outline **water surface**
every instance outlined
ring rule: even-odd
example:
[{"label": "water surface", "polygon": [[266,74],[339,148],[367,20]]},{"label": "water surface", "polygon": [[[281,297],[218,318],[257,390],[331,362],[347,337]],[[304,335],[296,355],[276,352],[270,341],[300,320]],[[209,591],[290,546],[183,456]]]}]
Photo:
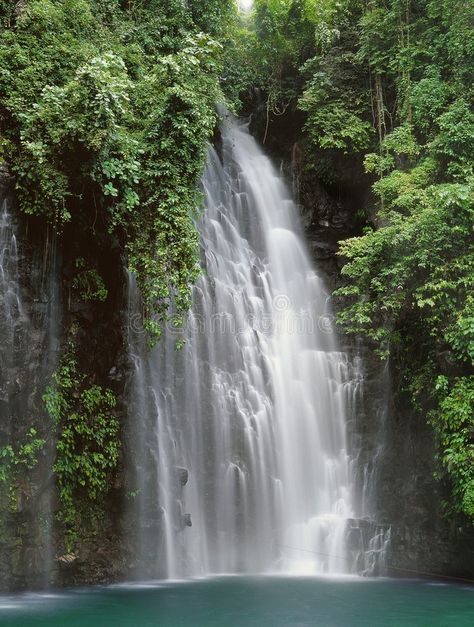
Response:
[{"label": "water surface", "polygon": [[412,581],[354,579],[310,579],[274,577],[226,577],[191,582],[90,588],[55,594],[0,597],[0,625],[7,627],[251,627],[429,627],[471,627],[474,623],[474,588],[468,586]]}]

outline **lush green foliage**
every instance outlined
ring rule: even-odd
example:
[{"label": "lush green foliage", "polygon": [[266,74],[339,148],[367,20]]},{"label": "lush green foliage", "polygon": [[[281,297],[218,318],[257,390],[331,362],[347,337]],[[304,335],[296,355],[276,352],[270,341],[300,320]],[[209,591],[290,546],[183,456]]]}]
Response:
[{"label": "lush green foliage", "polygon": [[311,55],[314,49],[314,26],[307,17],[305,9],[308,3],[304,1],[281,0],[256,0],[253,18],[253,38],[248,49],[250,54],[243,67],[252,66],[252,72],[248,74],[252,81],[252,86],[261,90],[266,97],[268,114],[282,115],[293,105],[304,83],[298,69]]},{"label": "lush green foliage", "polygon": [[450,510],[460,511],[472,519],[474,514],[474,377],[460,377],[451,381],[445,376],[441,375],[437,378],[435,388],[439,395],[439,407],[431,413],[431,421],[438,435],[441,447],[441,460],[448,473],[453,486],[454,502],[446,504]]},{"label": "lush green foliage", "polygon": [[319,7],[325,10],[316,12],[317,3],[313,1],[307,9],[307,13],[311,13],[316,23],[316,55],[307,62],[303,70],[308,79],[298,105],[307,114],[306,129],[313,144],[319,152],[320,158],[327,159],[327,151],[333,150],[351,153],[363,150],[369,146],[373,131],[371,115],[369,82],[363,62],[357,53],[357,17],[359,10],[359,2],[326,3],[320,2]]},{"label": "lush green foliage", "polygon": [[81,257],[76,259],[76,268],[78,271],[72,282],[72,288],[78,291],[81,298],[84,302],[103,302],[107,300],[108,296],[108,292],[103,279],[94,268],[88,268],[84,258]]},{"label": "lush green foliage", "polygon": [[8,444],[0,449],[0,505],[3,505],[6,500],[11,511],[16,511],[19,492],[27,481],[28,472],[35,468],[39,459],[39,455],[45,444],[45,440],[39,438],[35,429],[31,428],[26,434],[25,440],[23,444],[17,445]]},{"label": "lush green foliage", "polygon": [[[233,50],[226,49],[226,66],[231,61],[235,69],[231,74],[232,82],[241,92],[254,88],[265,97],[267,112],[267,134],[270,121],[289,112],[298,117],[298,109],[306,114],[304,128],[308,140],[306,144],[306,168],[327,182],[333,182],[338,175],[336,164],[341,155],[353,155],[355,151],[362,151],[372,145],[376,137],[373,126],[370,92],[370,81],[364,61],[357,53],[358,30],[357,23],[360,16],[361,3],[347,0],[256,0],[251,22],[236,38],[237,42]],[[235,55],[240,55],[240,61],[234,62]]]},{"label": "lush green foliage", "polygon": [[474,8],[461,1],[448,4],[437,0],[403,5],[395,0],[387,6],[374,8],[363,16],[359,55],[368,63],[374,75],[382,75],[378,96],[383,102],[378,108],[380,145],[377,152],[366,156],[366,170],[379,178],[372,188],[379,199],[378,228],[370,229],[364,236],[344,242],[340,253],[349,260],[343,271],[349,284],[339,292],[353,300],[340,317],[348,330],[364,333],[378,342],[383,352],[397,354],[409,388],[419,409],[430,417],[440,444],[440,459],[452,483],[454,497],[449,508],[473,517],[473,467],[472,395],[474,356],[474,312],[472,298],[474,286],[474,126],[472,78],[474,67],[474,36],[467,26],[474,24]]},{"label": "lush green foliage", "polygon": [[71,550],[82,532],[88,527],[89,519],[100,516],[105,497],[112,487],[120,453],[120,424],[115,414],[116,398],[113,392],[91,382],[88,377],[80,372],[75,351],[75,340],[71,337],[66,354],[58,370],[54,373],[52,385],[45,391],[44,400],[48,412],[57,430],[56,459],[53,468],[58,483],[61,506],[59,517],[66,527],[67,548]]},{"label": "lush green foliage", "polygon": [[125,244],[130,268],[136,273],[143,296],[149,330],[156,336],[172,302],[179,313],[184,312],[189,305],[189,286],[198,274],[198,242],[193,222],[197,203],[196,189],[205,158],[206,142],[215,127],[215,104],[219,91],[221,43],[200,31],[207,29],[215,37],[225,37],[233,18],[234,5],[232,0],[184,3],[179,0],[121,3],[115,0],[28,0],[12,15],[6,2],[0,8],[7,26],[0,36],[0,121],[2,134],[0,156],[15,175],[20,206],[27,213],[46,216],[59,230],[80,211],[86,213],[88,203],[107,218],[109,230],[116,232]]},{"label": "lush green foliage", "polygon": [[187,0],[187,6],[194,24],[200,30],[216,37],[222,38],[227,37],[232,35],[232,27],[234,26],[236,14],[236,9],[234,0]]}]

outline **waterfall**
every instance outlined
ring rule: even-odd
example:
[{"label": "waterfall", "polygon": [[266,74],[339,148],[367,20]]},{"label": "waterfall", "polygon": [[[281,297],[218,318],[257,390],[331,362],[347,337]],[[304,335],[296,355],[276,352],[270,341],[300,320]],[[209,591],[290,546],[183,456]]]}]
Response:
[{"label": "waterfall", "polygon": [[29,326],[29,320],[24,310],[20,294],[18,265],[19,261],[17,239],[12,218],[9,212],[7,200],[3,199],[0,211],[0,334],[2,347],[0,353],[0,368],[3,376],[8,376],[8,369],[20,365],[24,358],[22,352]]},{"label": "waterfall", "polygon": [[314,268],[305,245],[297,207],[280,175],[249,133],[246,125],[226,115],[222,124],[220,157],[211,147],[203,180],[205,207],[198,226],[201,237],[203,274],[193,290],[193,306],[186,324],[184,349],[176,350],[176,337],[171,324],[156,349],[148,354],[139,322],[140,299],[133,277],[129,276],[129,347],[135,369],[130,400],[130,427],[134,451],[134,497],[138,542],[137,556],[139,576],[177,578],[215,573],[247,573],[280,572],[300,574],[345,573],[352,571],[347,529],[354,514],[352,470],[346,442],[346,422],[354,406],[357,383],[347,356],[339,350],[332,322],[331,302],[323,281]]}]

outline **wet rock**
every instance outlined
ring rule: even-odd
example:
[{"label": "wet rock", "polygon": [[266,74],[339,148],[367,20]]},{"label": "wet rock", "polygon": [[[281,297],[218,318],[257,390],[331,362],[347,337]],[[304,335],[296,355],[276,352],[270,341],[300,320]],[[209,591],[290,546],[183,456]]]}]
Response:
[{"label": "wet rock", "polygon": [[123,378],[123,372],[118,368],[114,365],[110,370],[108,374],[109,379],[113,381],[121,381]]},{"label": "wet rock", "polygon": [[181,468],[181,467],[177,469],[178,471],[178,477],[180,486],[182,487],[186,486],[189,480],[189,471],[185,468]]},{"label": "wet rock", "polygon": [[56,561],[62,565],[66,565],[69,566],[73,564],[78,558],[78,556],[74,553],[70,553],[68,554],[62,555],[56,558]]}]

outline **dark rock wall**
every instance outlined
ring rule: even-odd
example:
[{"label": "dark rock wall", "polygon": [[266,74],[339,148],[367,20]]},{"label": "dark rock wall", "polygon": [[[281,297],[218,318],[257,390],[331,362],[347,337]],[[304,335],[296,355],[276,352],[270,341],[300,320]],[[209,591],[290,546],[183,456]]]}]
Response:
[{"label": "dark rock wall", "polygon": [[[387,410],[387,415],[383,431],[383,453],[378,461],[378,472],[376,486],[376,515],[380,521],[390,525],[392,529],[390,551],[388,563],[390,575],[409,576],[417,573],[427,576],[443,575],[455,577],[474,578],[474,530],[466,525],[465,521],[447,516],[442,502],[449,497],[449,490],[433,477],[436,470],[436,449],[432,429],[423,416],[413,410],[407,393],[403,391],[400,372],[394,366],[391,370],[392,389]],[[370,395],[377,396],[377,388]]]},{"label": "dark rock wall", "polygon": [[42,585],[47,578],[50,565],[49,529],[52,522],[50,497],[52,485],[51,456],[52,428],[43,407],[42,398],[59,347],[54,345],[53,330],[48,322],[52,303],[48,294],[50,290],[51,245],[47,244],[45,231],[38,233],[23,221],[17,213],[8,188],[9,182],[5,175],[1,181],[0,195],[2,210],[2,245],[7,251],[4,256],[4,270],[9,287],[7,293],[2,294],[2,310],[0,388],[0,447],[11,445],[15,448],[26,441],[28,431],[32,428],[48,443],[40,454],[38,465],[31,474],[31,480],[22,484],[17,491],[15,503],[2,502],[3,511],[0,541],[0,583],[7,582],[16,587]]},{"label": "dark rock wall", "polygon": [[[114,392],[118,399],[117,416],[125,426],[125,387],[128,374],[128,359],[124,337],[126,298],[123,265],[118,244],[97,234],[104,231],[92,221],[86,226],[74,220],[59,238],[42,220],[23,215],[16,209],[6,172],[0,178],[0,206],[7,202],[11,231],[17,242],[18,292],[22,314],[14,319],[11,331],[0,329],[2,344],[0,350],[0,449],[10,444],[15,448],[26,441],[29,430],[33,428],[46,443],[39,455],[37,464],[19,488],[15,504],[3,502],[0,532],[0,589],[31,589],[54,585],[67,585],[83,583],[103,583],[123,579],[128,571],[128,550],[126,526],[126,479],[122,462],[107,498],[105,518],[89,527],[73,555],[68,555],[64,543],[64,532],[57,520],[58,498],[52,467],[55,458],[56,428],[45,410],[43,396],[60,361],[71,327],[77,326],[77,354],[80,370],[88,375],[88,385],[97,384]],[[106,302],[84,302],[76,290],[72,289],[73,278],[77,274],[76,259],[87,254],[86,263],[99,271],[109,292]]]},{"label": "dark rock wall", "polygon": [[[60,279],[63,308],[61,331],[63,350],[67,335],[73,325],[79,330],[76,337],[78,363],[80,371],[87,374],[87,387],[94,384],[113,391],[118,402],[115,412],[121,424],[122,449],[120,462],[102,509],[105,515],[91,525],[86,521],[72,563],[61,559],[57,560],[56,582],[62,585],[90,583],[106,583],[125,579],[129,570],[129,531],[127,527],[127,478],[125,470],[126,446],[124,435],[127,421],[126,385],[129,374],[128,353],[126,343],[126,314],[127,300],[124,267],[119,242],[108,235],[106,224],[101,223],[92,201],[90,213],[79,210],[60,238],[60,252],[61,258]],[[77,271],[76,262],[77,258],[85,258],[86,266],[95,269],[102,278],[108,291],[106,302],[85,302],[78,292],[71,287]],[[61,558],[65,551],[60,528],[55,537],[55,556]]]},{"label": "dark rock wall", "polygon": [[[111,582],[128,578],[133,568],[132,525],[127,516],[128,475],[123,461],[130,454],[126,436],[123,440],[122,463],[108,497],[106,517],[83,539],[75,555],[66,555],[61,531],[56,520],[57,495],[51,468],[54,458],[55,430],[43,407],[42,396],[58,363],[70,325],[77,324],[80,369],[89,374],[92,382],[113,389],[119,400],[117,411],[125,433],[127,426],[127,384],[130,374],[127,351],[126,283],[119,243],[108,236],[91,203],[90,212],[81,210],[59,239],[41,220],[23,217],[15,210],[4,172],[0,178],[0,197],[9,199],[18,240],[20,292],[27,322],[16,329],[13,361],[0,369],[0,448],[9,442],[22,442],[31,426],[47,441],[30,483],[22,487],[15,511],[8,511],[0,537],[0,588],[32,588],[45,586]],[[360,363],[365,382],[355,419],[349,426],[360,500],[367,504],[357,515],[392,531],[387,564],[391,575],[433,574],[474,577],[474,535],[457,521],[450,521],[443,515],[441,486],[432,478],[435,467],[435,450],[432,431],[423,418],[413,412],[396,368],[381,363],[370,347],[352,338],[341,337],[342,346]],[[357,164],[340,187],[328,187],[304,171],[305,143],[299,136],[300,121],[286,119],[270,125],[266,148],[281,163],[301,201],[302,219],[315,260],[326,277],[329,289],[339,286],[342,261],[337,257],[338,241],[361,232],[360,207],[370,205],[369,184],[363,181]],[[87,263],[98,270],[110,292],[106,303],[84,303],[71,288],[77,258],[87,254]],[[262,117],[256,114],[251,125],[262,140]]]}]

